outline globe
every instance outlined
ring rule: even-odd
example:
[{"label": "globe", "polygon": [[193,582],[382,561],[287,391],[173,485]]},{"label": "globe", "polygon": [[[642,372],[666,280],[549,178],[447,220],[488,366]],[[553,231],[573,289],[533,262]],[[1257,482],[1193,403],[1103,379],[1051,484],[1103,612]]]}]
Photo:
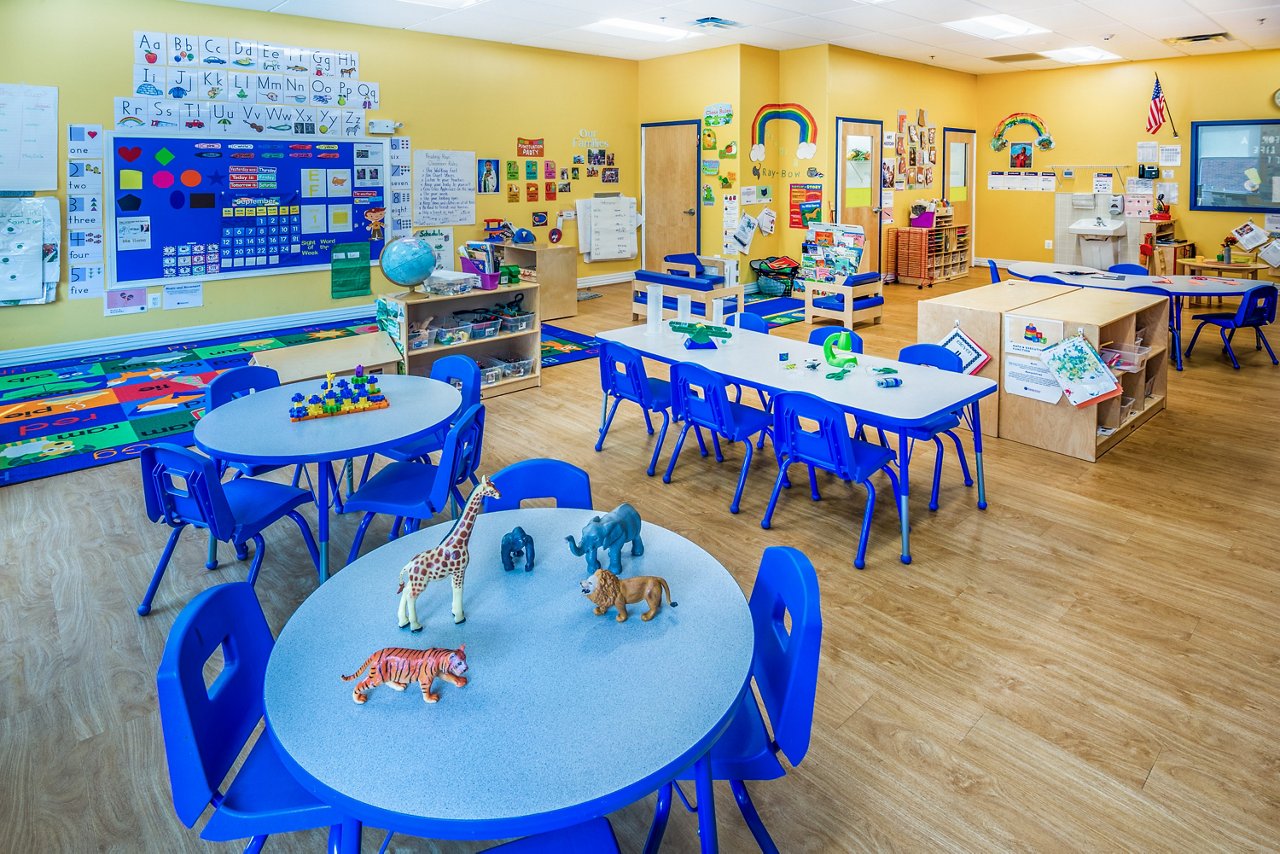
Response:
[{"label": "globe", "polygon": [[387,242],[380,255],[380,264],[383,275],[392,282],[405,287],[412,291],[414,287],[426,281],[436,269],[437,260],[429,241],[423,237],[406,235]]}]

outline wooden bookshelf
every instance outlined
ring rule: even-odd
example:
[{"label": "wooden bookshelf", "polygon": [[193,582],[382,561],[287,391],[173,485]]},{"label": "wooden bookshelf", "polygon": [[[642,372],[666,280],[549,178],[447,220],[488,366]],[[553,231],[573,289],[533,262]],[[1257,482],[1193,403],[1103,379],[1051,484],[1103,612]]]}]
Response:
[{"label": "wooden bookshelf", "polygon": [[934,227],[918,228],[913,227],[893,229],[895,250],[895,276],[897,282],[922,288],[938,282],[960,278],[968,273],[971,258],[970,225],[953,225],[953,214],[935,214]]}]

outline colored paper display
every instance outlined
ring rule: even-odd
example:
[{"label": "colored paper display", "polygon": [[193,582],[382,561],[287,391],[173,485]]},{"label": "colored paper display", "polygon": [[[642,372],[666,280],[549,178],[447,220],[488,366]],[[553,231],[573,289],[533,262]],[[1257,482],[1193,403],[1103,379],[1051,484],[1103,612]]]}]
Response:
[{"label": "colored paper display", "polygon": [[789,227],[799,229],[807,228],[809,223],[819,221],[821,217],[823,184],[817,183],[808,183],[806,184],[791,184],[789,198]]}]

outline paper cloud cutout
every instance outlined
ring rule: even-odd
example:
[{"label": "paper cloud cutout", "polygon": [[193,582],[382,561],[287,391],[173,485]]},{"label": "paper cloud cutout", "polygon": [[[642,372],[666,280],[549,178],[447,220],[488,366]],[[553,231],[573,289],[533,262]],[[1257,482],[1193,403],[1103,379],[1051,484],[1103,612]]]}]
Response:
[{"label": "paper cloud cutout", "polygon": [[797,158],[801,160],[806,160],[811,159],[815,156],[817,147],[815,143],[809,142],[801,142],[797,147]]},{"label": "paper cloud cutout", "polygon": [[754,144],[751,148],[749,156],[750,160],[754,162],[763,162],[765,158],[765,146],[762,144]]}]

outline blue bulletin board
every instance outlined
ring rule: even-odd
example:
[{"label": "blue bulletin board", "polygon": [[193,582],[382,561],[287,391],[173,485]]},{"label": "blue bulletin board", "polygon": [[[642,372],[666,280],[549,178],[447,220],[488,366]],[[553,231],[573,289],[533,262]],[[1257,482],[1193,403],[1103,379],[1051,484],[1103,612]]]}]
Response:
[{"label": "blue bulletin board", "polygon": [[376,262],[385,243],[387,145],[385,140],[191,138],[119,133],[109,136],[106,184],[111,201],[105,237],[112,285],[166,284],[328,269],[333,245],[369,239],[371,262]]}]

